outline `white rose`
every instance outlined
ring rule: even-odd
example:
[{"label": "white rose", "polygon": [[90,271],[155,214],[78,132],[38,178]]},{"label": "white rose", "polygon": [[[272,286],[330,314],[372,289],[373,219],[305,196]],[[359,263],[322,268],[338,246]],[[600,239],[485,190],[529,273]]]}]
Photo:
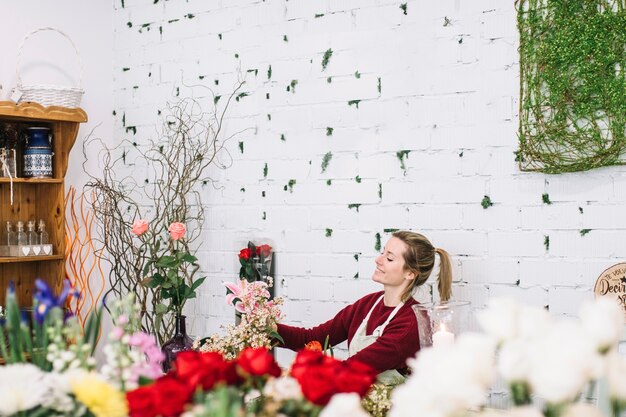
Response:
[{"label": "white rose", "polygon": [[587,403],[576,403],[568,406],[561,415],[563,417],[604,417],[603,415],[597,407]]},{"label": "white rose", "polygon": [[519,306],[514,300],[503,298],[490,299],[487,308],[481,311],[477,312],[477,319],[483,330],[492,337],[499,343],[516,337],[517,333],[517,323],[519,312]]},{"label": "white rose", "polygon": [[264,395],[273,397],[275,399],[280,401],[285,400],[302,398],[302,394],[300,384],[292,377],[284,376],[286,377],[273,378],[268,380],[264,388]]},{"label": "white rose", "polygon": [[544,417],[543,413],[542,413],[537,409],[531,406],[524,406],[520,407],[514,407],[509,410],[506,417]]},{"label": "white rose", "polygon": [[622,400],[626,400],[626,358],[615,352],[611,352],[606,360],[608,361],[607,368],[607,379],[609,387],[609,394],[611,398]]},{"label": "white rose", "polygon": [[347,416],[354,417],[370,417],[368,413],[361,407],[361,400],[358,394],[354,393],[344,393],[342,394],[337,394],[333,396],[328,404],[320,413],[319,417],[343,417]]},{"label": "white rose", "polygon": [[551,333],[540,339],[534,340],[528,345],[530,362],[529,382],[534,392],[550,403],[556,404],[565,401],[571,401],[579,394],[585,384],[592,379],[596,379],[602,372],[604,363],[591,341],[587,340],[580,324],[569,320],[563,320],[554,325]]},{"label": "white rose", "polygon": [[507,382],[526,382],[528,381],[531,365],[528,350],[528,343],[521,340],[513,340],[504,344],[499,351],[498,360],[498,371]]},{"label": "white rose", "polygon": [[622,335],[624,323],[622,310],[615,299],[607,297],[600,297],[592,301],[585,302],[581,308],[580,313],[581,322],[584,329],[588,335],[595,343],[599,351],[603,352],[615,346]]}]

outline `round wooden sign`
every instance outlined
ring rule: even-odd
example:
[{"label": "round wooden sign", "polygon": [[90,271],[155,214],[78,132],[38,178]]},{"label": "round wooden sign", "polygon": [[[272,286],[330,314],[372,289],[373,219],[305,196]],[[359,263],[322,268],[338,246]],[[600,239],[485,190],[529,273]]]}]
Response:
[{"label": "round wooden sign", "polygon": [[626,263],[620,263],[610,267],[601,273],[596,282],[594,288],[594,293],[598,296],[607,296],[615,299],[620,303],[626,315]]}]

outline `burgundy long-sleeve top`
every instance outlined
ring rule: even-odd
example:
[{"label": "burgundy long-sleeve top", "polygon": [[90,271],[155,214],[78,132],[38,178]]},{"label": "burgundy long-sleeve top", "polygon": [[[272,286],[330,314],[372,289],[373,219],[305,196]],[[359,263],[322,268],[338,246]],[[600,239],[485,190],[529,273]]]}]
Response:
[{"label": "burgundy long-sleeve top", "polygon": [[[379,373],[388,370],[396,369],[402,372],[406,369],[406,360],[414,356],[419,349],[419,339],[417,321],[412,305],[418,303],[411,297],[400,309],[385,328],[381,336],[372,344],[352,356],[347,360],[358,360],[375,368]],[[318,341],[323,344],[328,335],[330,345],[334,346],[346,340],[350,344],[358,328],[367,315],[369,311],[383,293],[383,291],[367,295],[343,309],[332,319],[315,327],[309,329],[278,324],[278,332],[285,342],[282,346],[294,350],[300,350],[310,341]],[[386,307],[382,299],[373,310],[366,327],[366,334],[371,335],[376,328],[385,322],[395,307]]]}]

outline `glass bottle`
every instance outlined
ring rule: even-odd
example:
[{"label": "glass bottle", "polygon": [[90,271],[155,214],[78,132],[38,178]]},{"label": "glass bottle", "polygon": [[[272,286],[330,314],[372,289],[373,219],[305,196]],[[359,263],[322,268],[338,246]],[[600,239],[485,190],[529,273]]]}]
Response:
[{"label": "glass bottle", "polygon": [[47,231],[46,232],[46,227],[45,223],[43,219],[40,219],[38,224],[39,244],[44,245],[49,243],[49,235]]},{"label": "glass bottle", "polygon": [[6,224],[7,234],[7,238],[6,242],[8,246],[13,246],[17,245],[17,238],[16,234],[13,230],[13,226],[11,222],[12,221],[7,221]]},{"label": "glass bottle", "polygon": [[37,233],[35,231],[35,221],[33,220],[29,220],[27,224],[27,239],[28,245],[38,245],[39,241]]},{"label": "glass bottle", "polygon": [[17,224],[17,243],[19,246],[28,245],[28,240],[27,235],[24,231],[24,222],[22,221],[18,221]]}]

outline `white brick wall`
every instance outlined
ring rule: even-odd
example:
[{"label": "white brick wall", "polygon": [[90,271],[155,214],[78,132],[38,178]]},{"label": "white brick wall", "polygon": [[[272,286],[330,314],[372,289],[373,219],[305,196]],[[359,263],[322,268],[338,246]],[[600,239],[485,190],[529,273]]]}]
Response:
[{"label": "white brick wall", "polygon": [[[258,243],[270,238],[277,252],[277,292],[286,297],[287,322],[311,325],[326,319],[348,303],[378,287],[370,281],[377,233],[388,239],[385,229],[419,229],[452,254],[455,273],[455,298],[471,300],[477,309],[493,296],[509,296],[538,305],[548,305],[554,313],[572,315],[581,301],[590,296],[594,281],[605,268],[626,258],[626,169],[620,166],[558,176],[519,172],[515,161],[519,76],[515,9],[512,1],[479,0],[407,1],[406,16],[398,0],[347,0],[319,3],[302,0],[265,0],[158,2],[140,0],[115,0],[115,124],[118,140],[127,137],[120,118],[125,114],[127,125],[139,127],[133,140],[140,142],[153,134],[156,112],[179,86],[187,94],[183,84],[204,84],[225,95],[241,70],[248,83],[242,89],[251,95],[235,103],[228,116],[226,134],[250,128],[227,145],[234,161],[229,169],[212,173],[222,190],[205,189],[207,215],[201,257],[208,280],[201,290],[201,298],[190,306],[194,333],[205,334],[232,320],[233,313],[224,303],[221,281],[235,279],[238,269],[237,252],[250,238]],[[322,54],[331,47],[334,52],[325,71],[321,67]],[[322,174],[321,160],[328,151],[334,156]],[[402,169],[396,152],[409,150]],[[488,194],[494,205],[483,210],[481,200]],[[282,188],[292,179],[296,180],[292,193]],[[418,295],[422,301],[431,297],[427,288]],[[286,89],[296,79],[295,93]],[[545,192],[553,204],[541,202]],[[268,81],[267,70],[271,64],[273,77]],[[264,163],[268,164],[268,176],[263,178]],[[349,100],[361,100],[358,109]],[[138,30],[148,22],[151,30]],[[580,229],[593,229],[582,237]]]}]

